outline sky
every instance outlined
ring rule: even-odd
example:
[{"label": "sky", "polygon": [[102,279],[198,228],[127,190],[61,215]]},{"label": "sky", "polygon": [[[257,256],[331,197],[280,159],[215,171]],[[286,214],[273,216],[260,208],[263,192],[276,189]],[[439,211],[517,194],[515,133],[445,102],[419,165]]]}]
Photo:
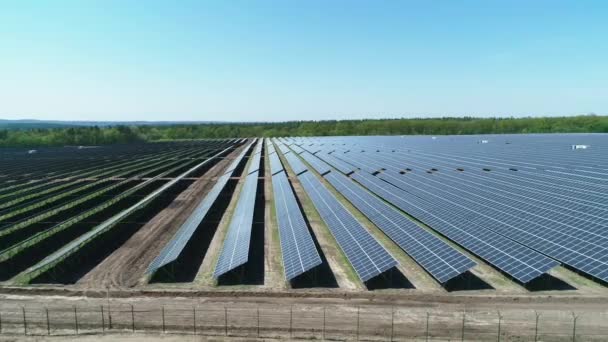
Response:
[{"label": "sky", "polygon": [[608,114],[608,1],[487,0],[471,1],[305,0],[275,1],[233,0],[207,1],[53,0],[6,0],[0,2],[0,118],[58,120],[121,120],[266,121],[453,116],[539,116],[543,115]]}]

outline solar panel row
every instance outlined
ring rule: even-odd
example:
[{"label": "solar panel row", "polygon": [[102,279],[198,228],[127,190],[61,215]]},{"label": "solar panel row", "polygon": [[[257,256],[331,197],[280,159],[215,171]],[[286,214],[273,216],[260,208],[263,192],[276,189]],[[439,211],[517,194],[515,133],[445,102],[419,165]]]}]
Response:
[{"label": "solar panel row", "polygon": [[216,265],[214,276],[216,278],[244,264],[248,261],[253,220],[256,198],[258,178],[258,173],[260,165],[261,149],[261,141],[256,147],[249,166],[248,172],[239,195],[235,210],[231,218],[221,252]]},{"label": "solar panel row", "polygon": [[151,274],[155,272],[160,268],[176,260],[185,247],[188,242],[205,217],[232,175],[234,170],[242,160],[244,156],[252,146],[252,141],[232,162],[228,169],[232,170],[225,173],[218,179],[213,187],[201,202],[197,206],[192,213],[169,242],[152,262],[147,269],[147,273]]},{"label": "solar panel row", "polygon": [[312,173],[307,172],[302,174],[298,177],[302,185],[322,219],[326,224],[360,279],[365,282],[396,266],[397,262],[370,234]]},{"label": "solar panel row", "polygon": [[[566,213],[563,208],[550,208],[547,206],[555,202],[555,198],[550,194],[533,194],[537,199],[535,204],[530,197],[519,195],[513,191],[521,192],[520,186],[507,193],[499,192],[501,185],[497,186],[487,171],[454,172],[455,168],[446,164],[426,162],[420,158],[395,158],[394,154],[373,155],[368,153],[360,153],[351,158],[357,162],[384,166],[388,171],[377,176],[417,196],[441,203],[444,208],[450,208],[455,212],[460,212],[471,220],[513,240],[602,280],[608,279],[608,240],[602,233],[606,226],[598,210]],[[407,172],[404,176],[396,171],[405,169],[405,164],[411,169],[420,169],[430,172]],[[453,172],[436,172],[445,167]],[[577,203],[569,203],[577,205],[580,210],[585,208]],[[484,183],[479,183],[479,177],[486,179]]]},{"label": "solar panel row", "polygon": [[385,203],[379,198],[366,191],[345,176],[333,172],[326,175],[327,180],[359,210],[435,278],[442,284],[465,272],[476,265],[473,261],[415,223]]},{"label": "solar panel row", "polygon": [[299,207],[285,172],[280,172],[272,177],[276,216],[278,224],[283,263],[286,279],[290,280],[311,269],[321,264],[321,259],[315,245]]},{"label": "solar panel row", "polygon": [[504,272],[521,282],[526,283],[540,276],[558,264],[553,260],[481,226],[454,212],[446,210],[439,205],[421,199],[389,184],[374,176],[356,173],[352,177],[370,190],[399,208],[423,222],[450,239],[477,255]]},{"label": "solar panel row", "polygon": [[310,166],[322,176],[330,172],[331,171],[331,167],[326,163],[319,159],[312,154],[308,152],[302,152],[301,156]]}]

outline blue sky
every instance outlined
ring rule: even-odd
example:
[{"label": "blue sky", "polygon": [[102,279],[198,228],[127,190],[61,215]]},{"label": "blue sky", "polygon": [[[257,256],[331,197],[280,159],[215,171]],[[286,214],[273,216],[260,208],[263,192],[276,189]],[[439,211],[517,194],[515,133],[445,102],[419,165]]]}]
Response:
[{"label": "blue sky", "polygon": [[608,1],[493,1],[340,1],[336,0],[278,1],[34,1],[0,1],[0,118],[23,118],[69,120],[186,120],[267,121],[459,115],[496,116],[608,114]]}]

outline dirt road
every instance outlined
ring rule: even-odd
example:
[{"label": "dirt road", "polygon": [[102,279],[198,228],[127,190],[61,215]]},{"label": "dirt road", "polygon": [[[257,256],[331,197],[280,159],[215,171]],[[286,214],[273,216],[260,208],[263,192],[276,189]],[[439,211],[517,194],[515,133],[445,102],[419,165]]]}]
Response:
[{"label": "dirt road", "polygon": [[[3,334],[20,335],[27,329],[28,334],[53,335],[96,334],[106,333],[147,332],[192,335],[206,335],[256,338],[362,340],[390,340],[397,341],[426,340],[427,334],[431,341],[463,340],[468,341],[497,341],[499,325],[502,341],[532,341],[536,337],[540,341],[571,341],[573,333],[578,341],[605,341],[608,337],[608,300],[604,298],[449,296],[394,296],[382,294],[374,298],[297,298],[239,297],[228,294],[224,297],[144,297],[116,298],[113,292],[108,297],[94,298],[51,296],[0,295]],[[49,313],[49,324],[46,318],[47,308]],[[23,312],[27,322],[24,329]]]}]

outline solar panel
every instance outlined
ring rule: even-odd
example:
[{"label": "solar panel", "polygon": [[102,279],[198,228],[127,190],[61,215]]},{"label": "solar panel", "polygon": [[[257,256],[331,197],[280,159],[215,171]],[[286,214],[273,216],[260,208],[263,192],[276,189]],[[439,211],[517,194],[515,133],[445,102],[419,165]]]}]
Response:
[{"label": "solar panel", "polygon": [[307,166],[302,162],[298,156],[293,153],[289,153],[284,155],[288,163],[293,171],[296,175],[300,175],[308,170]]},{"label": "solar panel", "polygon": [[271,171],[271,175],[274,175],[284,170],[281,162],[280,159],[276,153],[272,153],[274,154],[269,155],[270,167]]},{"label": "solar panel", "polygon": [[312,154],[308,152],[305,152],[301,154],[301,155],[308,164],[321,175],[325,175],[331,171],[331,167],[326,163],[321,160]]},{"label": "solar panel", "polygon": [[320,158],[341,172],[347,175],[351,174],[353,172],[357,169],[356,167],[341,160],[332,156],[333,155],[321,152],[314,155]]},{"label": "solar panel", "polygon": [[522,283],[526,283],[542,275],[559,264],[555,261],[481,226],[455,213],[447,211],[440,206],[427,201],[402,190],[371,175],[355,173],[351,177],[384,199],[423,222],[442,234],[485,260]]},{"label": "solar panel", "polygon": [[243,184],[235,210],[231,218],[224,244],[216,265],[214,276],[216,278],[246,263],[248,259],[255,204],[257,187],[261,156],[262,143],[258,143],[251,157],[251,161],[248,168],[248,173]]},{"label": "solar panel", "polygon": [[[446,207],[466,213],[471,221],[482,223],[494,231],[546,254],[597,277],[603,276],[601,265],[608,263],[608,256],[607,249],[602,246],[602,236],[591,236],[586,240],[580,237],[585,235],[579,231],[572,235],[544,226],[545,222],[539,219],[530,219],[526,220],[504,211],[503,207],[490,198],[486,198],[486,203],[463,191],[457,191],[455,185],[444,182],[437,182],[428,176],[422,183],[418,176],[404,177],[391,176],[387,174],[382,177],[401,187],[407,187],[408,191],[424,198],[438,201]],[[580,251],[592,251],[596,255],[590,256]],[[554,227],[558,227],[558,222],[553,222]],[[594,237],[598,243],[591,242]],[[530,216],[519,214],[524,217],[530,218]],[[404,181],[399,183],[396,179]]]},{"label": "solar panel", "polygon": [[352,215],[325,187],[314,174],[308,172],[302,174],[298,177],[303,187],[340,247],[355,270],[360,279],[365,282],[396,266],[397,262],[370,234]]},{"label": "solar panel", "polygon": [[253,222],[253,217],[255,206],[256,193],[258,180],[258,173],[255,171],[246,177],[245,181],[241,190],[235,210],[231,218],[227,233],[223,245],[214,273],[214,277],[216,278],[244,264],[248,261],[251,234]]},{"label": "solar panel", "polygon": [[240,154],[234,160],[228,167],[224,173],[225,174],[232,173],[238,166],[243,158],[247,153],[250,149],[251,147],[254,143],[254,141],[253,141],[245,148],[244,148]]},{"label": "solar panel", "polygon": [[[298,138],[296,143],[312,151],[323,149],[318,155],[330,152],[330,148],[343,145],[350,153],[331,153],[331,155],[372,174],[386,167],[387,172],[382,172],[377,176],[386,179],[391,171],[403,170],[407,174],[394,177],[408,179],[400,188],[446,211],[445,215],[467,218],[478,226],[487,229],[560,261],[579,271],[603,280],[608,280],[608,237],[604,234],[608,226],[608,169],[607,138],[600,135],[555,135],[528,135],[412,137],[344,137]],[[583,144],[588,148],[575,151],[576,144]]]},{"label": "solar panel", "polygon": [[278,146],[280,151],[285,155],[289,154],[292,151],[284,144],[279,144]]},{"label": "solar panel", "polygon": [[336,173],[329,173],[325,178],[360,211],[386,234],[435,278],[442,284],[465,272],[476,265],[472,260],[462,254],[434,235],[430,233],[379,199],[356,184],[347,177]]},{"label": "solar panel", "polygon": [[[146,205],[156,197],[160,195],[165,191],[190,174],[204,165],[210,162],[211,160],[224,154],[230,147],[223,150],[211,157],[197,164],[161,186],[136,203],[101,223],[90,230],[64,246],[44,259],[39,263],[31,267],[27,272],[30,273],[41,269],[46,266],[64,259],[74,252],[84,243],[93,239],[104,231],[106,231],[135,211]],[[136,186],[142,187],[147,183],[163,176],[162,174]]]},{"label": "solar panel", "polygon": [[305,150],[301,148],[301,147],[296,144],[292,144],[291,146],[290,144],[290,147],[295,153],[300,154],[304,152]]},{"label": "solar panel", "polygon": [[[163,249],[160,253],[152,262],[147,269],[147,273],[154,273],[160,268],[176,260],[200,224],[206,216],[209,210],[214,203],[232,175],[233,171],[231,171],[218,178],[214,186],[205,197],[197,206],[193,212],[178,230],[171,240]],[[251,145],[249,145],[233,160],[232,165],[238,165],[241,161]]]},{"label": "solar panel", "polygon": [[283,264],[285,271],[285,276],[288,281],[313,268],[321,264],[322,261],[320,257],[297,202],[286,175],[283,171],[272,177],[275,207],[279,231],[282,254]]}]

